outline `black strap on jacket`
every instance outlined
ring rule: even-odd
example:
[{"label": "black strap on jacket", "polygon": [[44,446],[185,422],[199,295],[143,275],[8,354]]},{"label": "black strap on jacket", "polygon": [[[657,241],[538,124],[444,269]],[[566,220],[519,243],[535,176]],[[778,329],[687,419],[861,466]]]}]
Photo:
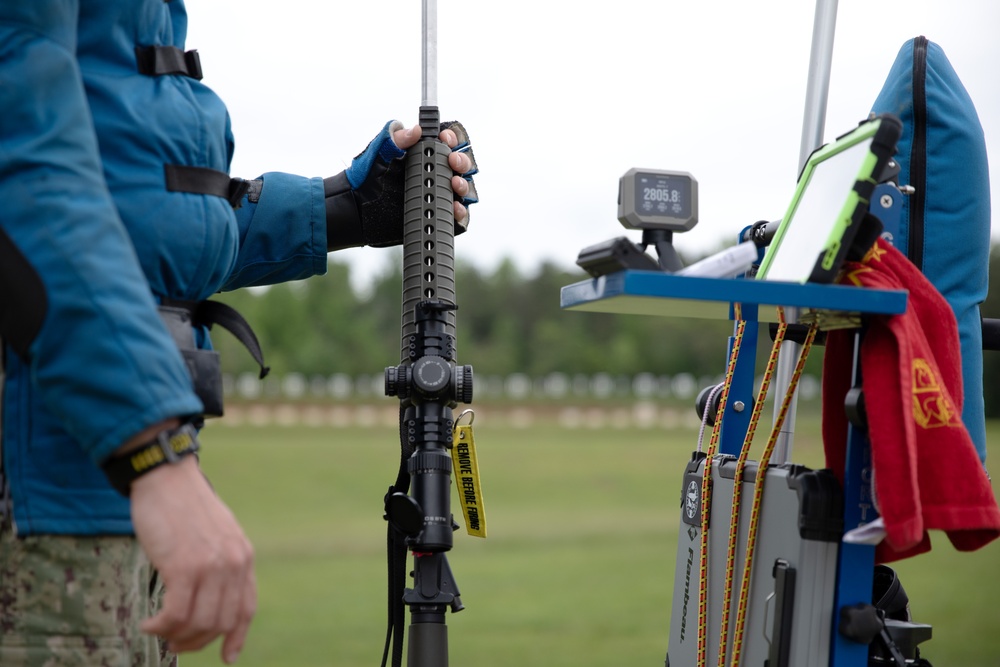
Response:
[{"label": "black strap on jacket", "polygon": [[164,170],[166,189],[172,192],[183,192],[218,196],[227,200],[234,209],[239,208],[243,197],[250,189],[251,183],[244,179],[232,178],[224,172],[208,168],[166,164]]},{"label": "black strap on jacket", "polygon": [[217,324],[228,331],[246,347],[260,368],[259,378],[263,379],[269,372],[270,368],[265,366],[261,347],[257,338],[249,324],[238,311],[226,304],[216,301],[205,300],[201,301],[190,301],[167,299],[162,299],[161,305],[166,306],[187,309],[191,314],[191,321],[193,325],[206,327],[211,329],[213,325]]},{"label": "black strap on jacket", "polygon": [[135,48],[138,71],[142,74],[153,76],[176,74],[184,75],[196,80],[201,80],[203,76],[199,55],[196,50],[184,51],[178,47],[154,45]]}]

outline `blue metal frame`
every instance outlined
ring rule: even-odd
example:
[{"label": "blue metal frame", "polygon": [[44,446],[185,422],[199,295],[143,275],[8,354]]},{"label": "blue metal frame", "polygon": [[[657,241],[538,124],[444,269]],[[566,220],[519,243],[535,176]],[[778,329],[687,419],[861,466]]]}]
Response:
[{"label": "blue metal frame", "polygon": [[655,271],[626,270],[565,286],[561,290],[561,307],[568,310],[721,319],[731,319],[731,303],[743,303],[744,316],[749,317],[755,303],[759,308],[758,317],[762,321],[771,321],[776,306],[795,307],[866,314],[900,314],[906,311],[907,293],[902,290],[878,290],[839,285],[803,284],[737,279],[723,279],[679,276]]},{"label": "blue metal frame", "polygon": [[[871,459],[870,447],[867,436],[851,426],[849,430],[844,492],[845,530],[873,521],[878,515],[873,505],[870,491]],[[835,610],[858,604],[871,604],[874,566],[875,562],[875,547],[868,545],[842,543],[839,548]],[[835,612],[831,648],[831,667],[855,667],[867,665],[868,646],[845,638],[839,633],[840,615]]]},{"label": "blue metal frame", "polygon": [[[866,435],[853,425],[849,425],[844,480],[844,527],[846,531],[870,522],[878,517],[871,495],[871,456],[870,443]],[[873,576],[875,561],[875,546],[841,543],[838,556],[837,586],[834,610],[860,603],[871,603]],[[883,235],[890,243],[899,233],[902,209],[902,195],[896,187],[890,184],[880,184],[874,189],[870,208],[876,212],[883,225]],[[868,646],[844,638],[839,632],[840,616],[835,613],[833,620],[830,667],[862,667],[868,665]],[[861,387],[860,343],[863,331],[859,329],[855,339],[852,386]]]},{"label": "blue metal frame", "polygon": [[[902,314],[907,308],[907,292],[831,285],[781,283],[751,280],[682,277],[659,272],[627,270],[563,287],[561,291],[561,304],[564,309],[603,312],[722,319],[733,319],[732,303],[740,303],[747,323],[741,350],[732,382],[720,443],[721,453],[737,455],[743,444],[751,412],[759,316],[773,316],[776,305],[864,314]],[[839,609],[846,605],[871,601],[875,549],[871,546],[841,543],[838,558],[837,584],[831,642],[830,667],[866,667],[869,647],[846,639],[839,634]],[[870,448],[866,435],[852,426],[849,430],[845,471],[845,530],[869,522],[877,516],[870,498]],[[879,214],[890,240],[897,233],[901,207],[899,191],[891,186],[878,186],[872,202],[883,202]],[[855,385],[860,385],[860,366],[857,355],[860,333],[855,348]],[[737,412],[733,407],[737,401],[743,401],[744,409]],[[882,194],[891,195],[891,199],[881,200]]]},{"label": "blue metal frame", "polygon": [[[738,456],[743,446],[749,426],[754,398],[754,388],[756,351],[758,339],[758,322],[756,316],[756,308],[747,303],[744,319],[746,324],[740,349],[730,386],[726,408],[720,432],[719,449],[720,453]],[[731,354],[732,348],[735,341],[735,336],[728,338],[727,360]],[[743,405],[742,409],[738,408],[739,403]]]}]

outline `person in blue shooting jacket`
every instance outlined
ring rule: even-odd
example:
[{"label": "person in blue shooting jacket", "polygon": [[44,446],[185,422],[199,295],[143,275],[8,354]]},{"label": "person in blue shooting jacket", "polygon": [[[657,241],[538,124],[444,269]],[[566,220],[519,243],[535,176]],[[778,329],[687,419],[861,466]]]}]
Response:
[{"label": "person in blue shooting jacket", "polygon": [[[252,548],[238,522],[198,469],[198,429],[204,416],[216,412],[211,356],[204,367],[206,319],[219,312],[207,298],[218,292],[324,274],[329,251],[360,245],[388,246],[402,243],[403,155],[420,137],[420,130],[390,121],[345,172],[325,179],[270,172],[250,181],[228,175],[234,145],[226,106],[201,80],[198,52],[185,51],[186,14],[183,0],[33,0],[0,3],[0,334],[3,342],[0,503],[0,665],[172,665],[180,652],[198,650],[219,637],[225,662],[238,658],[257,604]],[[456,228],[464,228],[477,194],[471,177],[477,170],[463,126],[453,123],[439,137],[451,147]]]}]

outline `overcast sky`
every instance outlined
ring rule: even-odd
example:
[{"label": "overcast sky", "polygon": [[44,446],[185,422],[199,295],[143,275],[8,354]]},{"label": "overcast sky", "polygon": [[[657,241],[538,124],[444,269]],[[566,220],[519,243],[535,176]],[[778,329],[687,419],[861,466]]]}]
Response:
[{"label": "overcast sky", "polygon": [[[697,254],[733,241],[745,224],[782,216],[796,180],[815,7],[813,0],[617,0],[610,2],[439,0],[439,104],[443,119],[460,119],[468,128],[482,173],[476,179],[482,202],[472,208],[472,229],[457,242],[457,256],[489,270],[507,256],[528,272],[546,259],[571,268],[582,247],[623,234],[639,240],[639,232],[624,230],[615,218],[618,178],[631,167],[689,170],[699,182],[699,224],[691,231],[674,237],[678,249]],[[414,125],[421,99],[421,0],[316,1],[312,0],[187,0],[189,19],[188,48],[199,49],[207,82],[229,105],[236,139],[233,174],[250,178],[271,170],[326,177],[342,170],[390,118]],[[867,115],[902,44],[921,34],[942,47],[977,106],[993,168],[992,199],[1000,202],[1000,3],[996,0],[840,0],[824,142],[848,130]],[[390,250],[358,249],[338,254],[351,262],[359,284],[394,260]]]}]

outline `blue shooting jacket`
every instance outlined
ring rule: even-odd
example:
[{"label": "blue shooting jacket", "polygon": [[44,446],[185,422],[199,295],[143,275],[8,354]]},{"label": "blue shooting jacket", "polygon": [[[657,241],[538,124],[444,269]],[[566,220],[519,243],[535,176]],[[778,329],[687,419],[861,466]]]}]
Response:
[{"label": "blue shooting jacket", "polygon": [[258,200],[243,199],[237,210],[224,196],[167,190],[164,165],[200,167],[228,173],[234,147],[229,118],[224,103],[194,76],[182,73],[141,73],[136,47],[175,46],[183,54],[187,21],[183,0],[33,0],[0,3],[0,230],[30,268],[32,280],[6,280],[0,291],[32,289],[27,297],[45,313],[26,351],[5,344],[2,437],[3,467],[17,534],[131,534],[128,501],[111,489],[99,464],[131,435],[163,419],[202,411],[186,368],[155,307],[160,299],[202,300],[219,291],[297,279],[325,273],[327,261],[323,180],[278,173],[264,174]]}]

